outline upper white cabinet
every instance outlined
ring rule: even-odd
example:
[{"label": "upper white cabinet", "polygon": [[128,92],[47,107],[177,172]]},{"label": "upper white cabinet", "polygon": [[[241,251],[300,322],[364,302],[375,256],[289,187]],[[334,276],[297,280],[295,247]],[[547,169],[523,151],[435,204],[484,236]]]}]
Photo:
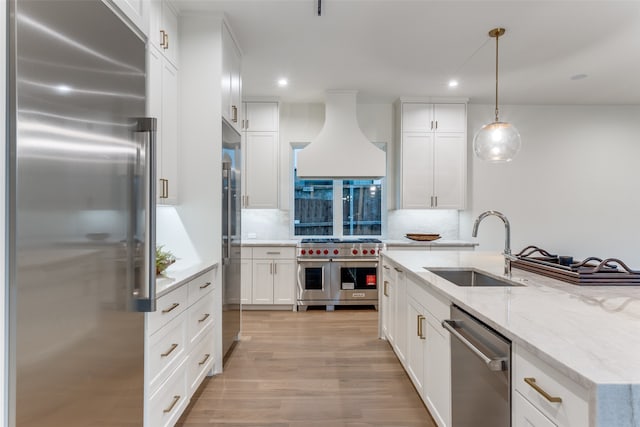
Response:
[{"label": "upper white cabinet", "polygon": [[222,35],[222,60],[221,99],[222,115],[238,132],[242,131],[241,121],[242,113],[242,89],[241,66],[241,53],[228,27],[223,22]]},{"label": "upper white cabinet", "polygon": [[396,104],[397,112],[397,119],[400,124],[398,151],[399,169],[399,200],[398,207],[404,209],[421,209],[430,208],[453,209],[464,209],[466,200],[466,103],[447,103],[406,102],[401,100]]},{"label": "upper white cabinet", "polygon": [[111,0],[130,22],[135,27],[140,30],[143,34],[148,36],[149,28],[149,2],[145,0]]},{"label": "upper white cabinet", "polygon": [[278,190],[279,130],[279,108],[277,102],[248,102],[244,104],[243,135],[244,148],[243,146],[245,171],[244,178],[244,192],[241,205],[245,208],[269,209],[278,208]]},{"label": "upper white cabinet", "polygon": [[162,204],[176,204],[178,200],[178,158],[179,152],[178,139],[178,71],[155,47],[149,47],[147,51],[147,107],[148,115],[158,119],[156,153],[157,203]]},{"label": "upper white cabinet", "polygon": [[173,65],[178,66],[178,46],[179,42],[178,35],[178,15],[173,5],[167,0],[162,1],[152,0],[150,3],[150,19],[149,44],[162,52],[163,54]]}]

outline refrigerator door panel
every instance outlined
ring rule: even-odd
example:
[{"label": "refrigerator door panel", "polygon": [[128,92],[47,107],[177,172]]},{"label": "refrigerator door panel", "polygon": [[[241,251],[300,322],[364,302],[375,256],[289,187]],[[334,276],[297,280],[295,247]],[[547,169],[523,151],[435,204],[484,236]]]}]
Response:
[{"label": "refrigerator door panel", "polygon": [[223,310],[222,315],[223,355],[227,354],[239,335],[241,326],[241,258],[240,254],[241,234],[241,211],[240,207],[241,187],[241,136],[223,120],[222,129],[223,162],[222,195],[222,277],[223,284],[222,291]]},{"label": "refrigerator door panel", "polygon": [[9,315],[10,333],[10,425],[20,427],[141,426],[143,421],[144,357],[144,313],[131,311],[137,299],[134,277],[150,268],[145,249],[151,245],[148,223],[153,211],[140,209],[142,193],[153,190],[144,185],[147,157],[152,154],[141,145],[147,136],[137,133],[137,119],[145,114],[145,44],[100,1],[14,1],[10,1],[10,91],[11,165],[10,242],[11,246]]}]

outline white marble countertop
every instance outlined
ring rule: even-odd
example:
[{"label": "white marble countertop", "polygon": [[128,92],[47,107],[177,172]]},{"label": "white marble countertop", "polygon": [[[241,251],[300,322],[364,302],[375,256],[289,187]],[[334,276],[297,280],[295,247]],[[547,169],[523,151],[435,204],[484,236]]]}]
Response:
[{"label": "white marble countertop", "polygon": [[440,246],[441,247],[474,247],[478,245],[478,243],[469,241],[448,239],[440,239],[433,241],[416,241],[404,238],[406,239],[390,240],[382,240],[386,245],[397,246],[406,246],[410,247],[417,246],[427,246],[436,248]]},{"label": "white marble countertop", "polygon": [[208,262],[197,262],[197,263],[186,265],[177,263],[167,268],[164,273],[156,278],[156,299],[180,287],[199,275],[213,269],[218,267],[218,263]]},{"label": "white marble countertop", "polygon": [[587,388],[593,390],[595,386],[628,384],[635,385],[627,392],[632,396],[636,396],[632,405],[639,406],[638,396],[640,392],[640,287],[608,286],[577,286],[514,268],[513,280],[521,282],[526,286],[487,288],[458,287],[423,268],[426,267],[474,268],[498,276],[502,276],[504,261],[502,255],[495,253],[463,251],[391,251],[383,254],[420,278],[420,283],[440,293],[453,302],[476,316],[498,331]]},{"label": "white marble countertop", "polygon": [[298,244],[299,240],[290,239],[280,240],[270,240],[248,239],[243,239],[241,245],[247,247],[271,246],[275,247],[282,246],[294,246],[294,247]]}]

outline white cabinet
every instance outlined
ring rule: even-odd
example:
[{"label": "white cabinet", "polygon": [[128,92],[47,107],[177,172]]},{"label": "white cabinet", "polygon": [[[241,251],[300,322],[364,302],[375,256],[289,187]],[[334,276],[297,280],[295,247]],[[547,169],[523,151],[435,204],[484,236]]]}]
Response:
[{"label": "white cabinet", "polygon": [[178,67],[178,46],[179,42],[178,33],[178,15],[174,6],[167,0],[152,0],[149,2],[150,10],[149,45],[159,50],[174,66]]},{"label": "white cabinet", "polygon": [[[512,368],[512,394],[516,399],[513,412],[514,427],[546,426],[550,425],[566,427],[590,426],[588,401],[589,395],[587,390],[519,345],[514,344],[512,350],[513,355]],[[518,403],[518,397],[526,401]]]},{"label": "white cabinet", "polygon": [[438,104],[407,102],[401,100],[397,105],[397,117],[401,124],[398,137],[400,141],[398,155],[400,176],[399,207],[405,209],[439,208],[444,209],[464,209],[466,200],[466,104]]},{"label": "white cabinet", "polygon": [[239,133],[241,129],[240,117],[242,117],[242,102],[241,98],[242,90],[241,65],[241,53],[226,23],[222,24],[222,78],[221,97],[222,117],[235,128]]},{"label": "white cabinet", "polygon": [[214,309],[215,311],[213,272],[208,270],[158,299],[156,311],[146,315],[145,375],[146,389],[149,397],[145,402],[145,427],[173,426],[187,406],[191,397],[206,375],[212,371],[214,366]]},{"label": "white cabinet", "polygon": [[382,334],[393,347],[394,344],[395,335],[396,313],[395,280],[392,271],[392,267],[387,263],[382,263],[382,272],[383,284],[381,297]]},{"label": "white cabinet", "polygon": [[243,306],[247,304],[252,304],[252,279],[253,275],[252,268],[252,249],[244,247],[241,250],[241,302]]},{"label": "white cabinet", "polygon": [[243,269],[242,276],[242,295],[243,305],[284,305],[296,307],[295,288],[295,271],[296,267],[295,254],[295,247],[254,247],[252,251],[252,259],[248,259],[243,255],[243,268],[251,267],[247,280]]},{"label": "white cabinet", "polygon": [[405,281],[405,272],[395,264],[387,261],[382,263],[383,267],[383,297],[382,304],[388,308],[389,316],[383,318],[383,330],[386,330],[386,336],[398,358],[404,366],[406,361],[407,339],[406,319],[408,315],[407,297]]},{"label": "white cabinet", "polygon": [[178,71],[157,49],[150,47],[147,51],[148,62],[147,85],[148,90],[147,103],[148,115],[158,119],[156,153],[157,203],[162,204],[176,204],[178,200],[178,158],[179,154],[178,141]]},{"label": "white cabinet", "polygon": [[512,396],[513,403],[512,408],[512,413],[513,425],[516,427],[556,427],[556,425],[534,406],[522,396],[519,392],[514,392]]},{"label": "white cabinet", "polygon": [[450,336],[429,313],[426,317],[426,352],[424,360],[424,399],[430,412],[439,425],[444,426],[451,426],[451,381]]},{"label": "white cabinet", "polygon": [[244,106],[245,117],[242,121],[244,144],[243,150],[244,154],[244,194],[242,200],[244,208],[271,209],[278,208],[279,194],[278,190],[279,140],[279,110],[277,102],[246,102]]},{"label": "white cabinet", "polygon": [[149,3],[144,0],[111,0],[131,23],[135,27],[141,31],[144,35],[148,35],[149,29]]},{"label": "white cabinet", "polygon": [[409,297],[407,301],[408,305],[407,316],[405,323],[407,329],[408,341],[406,359],[406,368],[410,378],[413,382],[418,393],[422,396],[424,392],[424,375],[425,361],[426,339],[426,310],[414,298]]}]

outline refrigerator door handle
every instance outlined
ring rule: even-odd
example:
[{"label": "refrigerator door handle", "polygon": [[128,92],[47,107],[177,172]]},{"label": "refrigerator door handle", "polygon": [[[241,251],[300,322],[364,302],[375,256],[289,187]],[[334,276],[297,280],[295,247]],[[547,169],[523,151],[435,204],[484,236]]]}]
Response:
[{"label": "refrigerator door handle", "polygon": [[151,312],[156,311],[156,288],[155,284],[156,276],[155,260],[156,242],[155,233],[156,225],[156,141],[157,119],[151,117],[137,118],[136,132],[148,134],[142,141],[140,159],[144,183],[136,196],[142,199],[142,207],[144,211],[144,230],[136,230],[143,231],[143,241],[144,245],[142,267],[144,274],[140,274],[134,270],[134,293],[136,311],[145,312]]}]

